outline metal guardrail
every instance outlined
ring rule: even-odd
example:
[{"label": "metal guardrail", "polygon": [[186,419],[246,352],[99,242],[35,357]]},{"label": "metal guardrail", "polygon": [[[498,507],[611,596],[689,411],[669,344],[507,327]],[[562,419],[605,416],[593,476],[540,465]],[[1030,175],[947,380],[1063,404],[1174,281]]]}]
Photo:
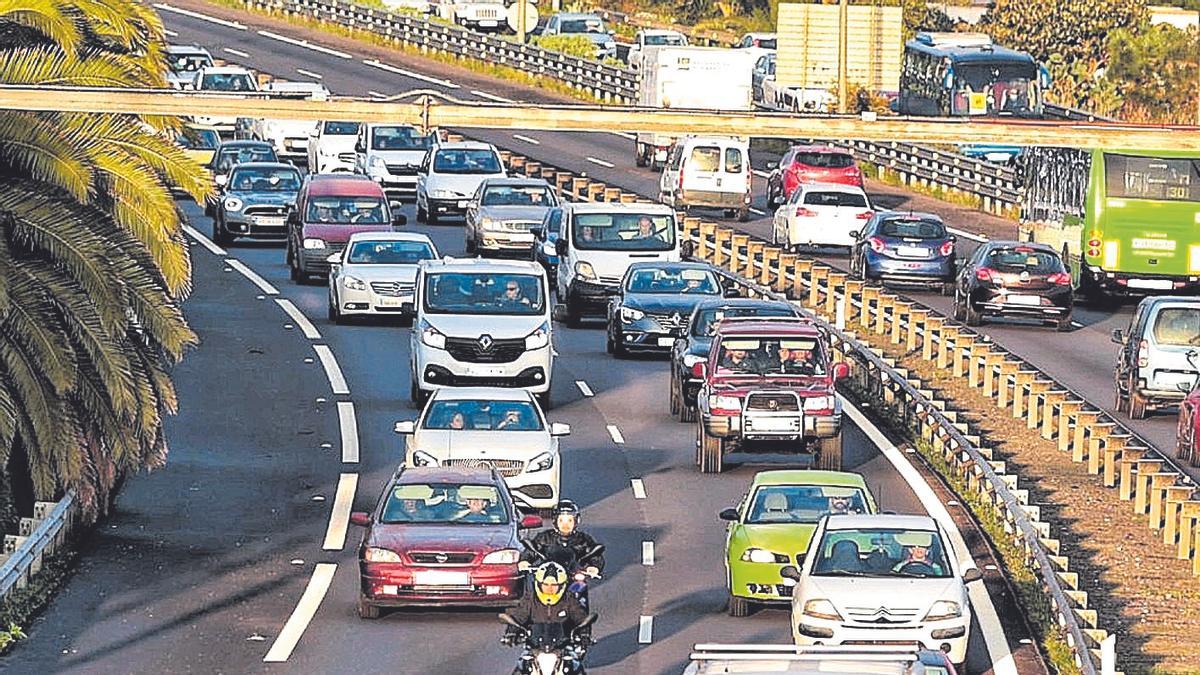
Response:
[{"label": "metal guardrail", "polygon": [[[33,525],[25,536],[5,535],[5,546],[7,557],[0,566],[0,602],[4,601],[14,589],[21,588],[40,570],[45,556],[57,550],[65,541],[75,523],[77,512],[74,492],[70,491],[56,503],[38,502],[35,508],[35,519],[23,519],[23,526]],[[47,510],[37,519],[39,508]],[[10,543],[15,550],[8,551]]]}]

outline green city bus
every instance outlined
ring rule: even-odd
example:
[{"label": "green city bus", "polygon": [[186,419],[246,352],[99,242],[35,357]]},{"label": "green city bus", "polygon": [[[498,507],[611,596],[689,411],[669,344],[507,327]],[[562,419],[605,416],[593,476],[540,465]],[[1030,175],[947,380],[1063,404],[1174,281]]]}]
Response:
[{"label": "green city bus", "polygon": [[1086,151],[1042,147],[1031,152],[1024,171],[1027,199],[1026,219],[1060,221],[1065,232],[1079,231],[1078,245],[1064,245],[1073,262],[1072,268],[1077,289],[1087,298],[1098,301],[1128,294],[1194,292],[1200,290],[1200,157],[1195,152],[1106,149]]}]

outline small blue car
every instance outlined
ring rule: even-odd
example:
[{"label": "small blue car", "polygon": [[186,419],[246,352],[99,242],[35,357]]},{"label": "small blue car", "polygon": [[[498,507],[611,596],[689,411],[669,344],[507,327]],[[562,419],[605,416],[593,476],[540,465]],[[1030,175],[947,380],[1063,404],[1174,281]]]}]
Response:
[{"label": "small blue car", "polygon": [[943,221],[936,214],[888,211],[876,213],[858,233],[852,233],[856,240],[851,250],[850,267],[851,275],[869,282],[924,286],[948,295],[953,294],[957,268],[956,264],[955,237],[949,234]]},{"label": "small blue car", "polygon": [[556,207],[548,210],[541,225],[531,230],[535,236],[535,241],[532,251],[532,257],[534,261],[540,263],[546,271],[553,286],[556,275],[558,260],[556,245],[561,227],[563,213],[561,208]]}]

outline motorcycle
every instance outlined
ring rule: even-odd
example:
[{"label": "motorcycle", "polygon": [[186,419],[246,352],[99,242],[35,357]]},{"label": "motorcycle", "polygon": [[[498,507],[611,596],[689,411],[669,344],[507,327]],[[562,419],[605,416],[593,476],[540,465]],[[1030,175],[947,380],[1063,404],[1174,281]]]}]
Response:
[{"label": "motorcycle", "polygon": [[585,675],[584,661],[588,639],[582,635],[582,631],[593,624],[598,618],[598,614],[589,614],[585,620],[568,634],[561,623],[536,623],[527,629],[507,614],[498,614],[500,621],[519,631],[524,649],[513,674],[530,675]]},{"label": "motorcycle", "polygon": [[604,545],[598,544],[586,552],[581,556],[577,557],[568,549],[559,549],[571,555],[556,555],[552,556],[539,549],[532,540],[525,539],[521,541],[526,549],[534,553],[538,558],[540,562],[555,562],[563,566],[571,576],[568,590],[578,599],[585,610],[589,610],[588,595],[588,587],[590,581],[602,579],[600,573],[589,574],[586,570],[590,561],[597,556],[603,553],[605,549]]}]

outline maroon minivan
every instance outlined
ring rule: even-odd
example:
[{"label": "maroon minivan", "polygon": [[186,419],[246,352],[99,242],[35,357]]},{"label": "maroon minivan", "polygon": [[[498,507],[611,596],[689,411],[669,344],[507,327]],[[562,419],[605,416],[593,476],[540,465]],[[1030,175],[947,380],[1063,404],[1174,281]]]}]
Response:
[{"label": "maroon minivan", "polygon": [[303,282],[314,276],[327,276],[330,267],[329,256],[342,253],[352,233],[360,232],[385,232],[406,224],[406,216],[392,210],[381,187],[368,177],[343,173],[310,175],[301,188],[294,209],[289,212],[286,257],[291,276],[294,281]]}]

